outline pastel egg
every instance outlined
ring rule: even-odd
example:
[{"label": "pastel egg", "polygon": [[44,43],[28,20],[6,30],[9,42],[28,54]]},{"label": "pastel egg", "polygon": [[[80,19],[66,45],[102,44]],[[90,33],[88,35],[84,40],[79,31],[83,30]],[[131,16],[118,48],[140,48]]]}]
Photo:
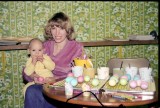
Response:
[{"label": "pastel egg", "polygon": [[127,78],[128,76],[128,81],[132,80],[131,79],[131,75],[130,74],[126,74]]},{"label": "pastel egg", "polygon": [[115,77],[117,77],[118,80],[119,76],[118,74],[117,74],[112,75]]},{"label": "pastel egg", "polygon": [[84,79],[84,81],[88,82],[89,80],[90,82],[90,77],[89,76],[85,76]]},{"label": "pastel egg", "polygon": [[113,79],[117,82],[116,83],[118,82],[118,78],[113,76],[109,79]]},{"label": "pastel egg", "polygon": [[76,86],[78,83],[77,79],[75,78],[73,78],[70,83],[71,83],[72,86]]},{"label": "pastel egg", "polygon": [[83,76],[79,76],[77,79],[79,83],[82,83],[84,81],[84,77]]},{"label": "pastel egg", "polygon": [[134,80],[139,80],[140,78],[140,76],[139,75],[135,75],[133,79]]},{"label": "pastel egg", "polygon": [[137,84],[137,86],[141,86],[141,82],[143,81],[140,80],[136,80]]},{"label": "pastel egg", "polygon": [[110,87],[111,86],[115,86],[116,85],[116,81],[114,79],[110,79],[109,82]]},{"label": "pastel egg", "polygon": [[44,80],[44,78],[43,77],[39,77],[38,80],[38,81],[43,82]]},{"label": "pastel egg", "polygon": [[73,77],[75,75],[71,72],[70,71],[67,75],[69,78],[69,76]]},{"label": "pastel egg", "polygon": [[124,76],[121,76],[121,80],[122,78],[128,80],[128,77],[126,75],[122,75]]},{"label": "pastel egg", "polygon": [[71,82],[71,80],[75,77],[70,77],[72,76],[68,77],[64,80],[69,83]]},{"label": "pastel egg", "polygon": [[141,88],[145,90],[146,89],[148,88],[148,83],[146,82],[141,82]]},{"label": "pastel egg", "polygon": [[93,86],[97,86],[99,84],[99,80],[95,78],[95,79],[92,80],[92,84]]},{"label": "pastel egg", "polygon": [[137,86],[137,85],[136,81],[132,80],[129,82],[130,87],[132,88],[136,88]]},{"label": "pastel egg", "polygon": [[120,81],[121,86],[122,85],[126,85],[127,83],[127,79],[121,78]]}]

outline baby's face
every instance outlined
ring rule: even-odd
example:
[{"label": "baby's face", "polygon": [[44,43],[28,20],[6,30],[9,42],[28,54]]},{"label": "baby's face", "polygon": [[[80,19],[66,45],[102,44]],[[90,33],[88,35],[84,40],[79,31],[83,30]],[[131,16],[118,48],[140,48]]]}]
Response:
[{"label": "baby's face", "polygon": [[33,56],[42,56],[44,52],[43,46],[41,42],[37,41],[33,41],[35,42],[32,42],[30,46],[29,51],[32,57]]}]

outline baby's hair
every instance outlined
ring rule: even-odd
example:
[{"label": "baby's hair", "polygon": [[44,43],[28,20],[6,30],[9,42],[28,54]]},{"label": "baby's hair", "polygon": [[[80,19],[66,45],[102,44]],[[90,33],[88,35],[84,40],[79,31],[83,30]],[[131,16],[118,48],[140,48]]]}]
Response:
[{"label": "baby's hair", "polygon": [[30,40],[28,48],[29,47],[30,48],[32,42],[34,41],[38,41],[42,43],[43,45],[43,41],[38,38],[34,38]]}]

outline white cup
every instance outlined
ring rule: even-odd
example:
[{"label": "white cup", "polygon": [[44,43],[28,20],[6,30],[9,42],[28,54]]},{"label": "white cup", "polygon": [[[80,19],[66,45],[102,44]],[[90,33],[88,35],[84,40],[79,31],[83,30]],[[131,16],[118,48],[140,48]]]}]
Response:
[{"label": "white cup", "polygon": [[73,94],[73,88],[71,84],[67,82],[65,82],[65,95],[68,96],[72,96]]},{"label": "white cup", "polygon": [[142,80],[146,81],[150,81],[151,79],[152,68],[144,67],[140,68],[139,67],[139,72],[141,79]]},{"label": "white cup", "polygon": [[98,79],[106,79],[109,75],[109,67],[100,67],[96,69],[98,70],[97,71]]},{"label": "white cup", "polygon": [[138,72],[138,68],[136,67],[126,67],[125,70],[127,75],[128,73],[131,77],[131,79],[132,81],[134,77]]},{"label": "white cup", "polygon": [[78,77],[83,75],[83,66],[74,66],[73,68],[72,66],[72,71],[75,77]]}]

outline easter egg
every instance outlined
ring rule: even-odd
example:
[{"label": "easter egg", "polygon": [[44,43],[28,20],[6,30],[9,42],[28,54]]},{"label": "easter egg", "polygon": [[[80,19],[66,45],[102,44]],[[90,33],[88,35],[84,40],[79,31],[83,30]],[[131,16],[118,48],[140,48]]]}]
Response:
[{"label": "easter egg", "polygon": [[121,78],[120,81],[121,86],[122,85],[126,85],[127,83],[127,79]]},{"label": "easter egg", "polygon": [[131,79],[131,75],[130,74],[126,74],[127,78],[128,76],[128,81],[132,80]]},{"label": "easter egg", "polygon": [[77,79],[75,78],[73,78],[70,83],[71,83],[72,86],[76,86],[78,83]]},{"label": "easter egg", "polygon": [[148,83],[143,81],[142,83],[141,81],[141,88],[145,90],[146,89],[148,88]]},{"label": "easter egg", "polygon": [[67,75],[69,78],[69,76],[73,77],[75,75],[71,72],[70,71]]},{"label": "easter egg", "polygon": [[44,80],[44,78],[43,77],[39,77],[38,80],[38,81],[43,82]]},{"label": "easter egg", "polygon": [[122,75],[124,76],[121,76],[121,80],[122,78],[128,80],[128,77],[126,75]]},{"label": "easter egg", "polygon": [[95,79],[92,80],[92,84],[93,86],[97,86],[99,84],[99,80],[95,78]]},{"label": "easter egg", "polygon": [[85,76],[84,79],[84,81],[88,82],[89,80],[90,82],[90,77],[89,76]]},{"label": "easter egg", "polygon": [[116,83],[118,82],[118,78],[114,76],[113,76],[109,79],[113,79],[117,82]]},{"label": "easter egg", "polygon": [[143,81],[140,80],[136,80],[137,84],[137,86],[141,86],[141,82]]},{"label": "easter egg", "polygon": [[140,76],[139,75],[135,75],[133,79],[134,80],[139,80],[140,78]]},{"label": "easter egg", "polygon": [[70,77],[72,76],[68,77],[64,80],[69,83],[71,82],[71,80],[75,77]]},{"label": "easter egg", "polygon": [[110,87],[111,86],[115,86],[116,85],[116,81],[114,79],[110,79],[109,82]]},{"label": "easter egg", "polygon": [[117,74],[112,75],[118,79],[119,77],[119,75]]},{"label": "easter egg", "polygon": [[77,79],[79,83],[82,83],[84,81],[84,77],[83,76],[79,76]]},{"label": "easter egg", "polygon": [[136,81],[132,80],[129,82],[130,87],[132,88],[136,88],[137,86],[137,85]]}]

